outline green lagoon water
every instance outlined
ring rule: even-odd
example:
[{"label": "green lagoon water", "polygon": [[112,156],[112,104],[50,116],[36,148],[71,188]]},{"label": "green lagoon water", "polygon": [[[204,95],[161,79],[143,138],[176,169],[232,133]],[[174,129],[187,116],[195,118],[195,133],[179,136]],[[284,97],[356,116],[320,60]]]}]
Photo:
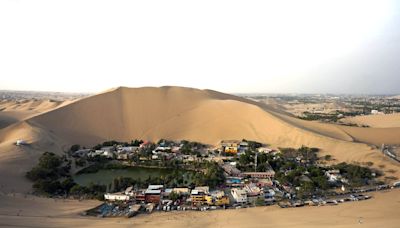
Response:
[{"label": "green lagoon water", "polygon": [[111,184],[113,180],[118,177],[129,177],[135,179],[139,179],[144,180],[149,177],[157,177],[164,176],[174,171],[170,169],[149,168],[137,167],[131,167],[124,169],[108,169],[100,170],[94,173],[85,173],[74,176],[74,181],[80,185],[87,186],[91,183],[105,185]]},{"label": "green lagoon water", "polygon": [[[76,183],[83,186],[87,186],[91,183],[96,184],[107,185],[113,182],[114,179],[118,177],[129,177],[138,180],[138,179],[145,180],[149,177],[156,177],[165,176],[173,172],[175,170],[169,169],[154,168],[136,167],[130,167],[125,169],[104,169],[94,173],[86,173],[75,175],[73,178]],[[188,180],[190,175],[185,171],[181,170],[178,172],[182,172],[182,176],[184,177],[184,180]]]}]

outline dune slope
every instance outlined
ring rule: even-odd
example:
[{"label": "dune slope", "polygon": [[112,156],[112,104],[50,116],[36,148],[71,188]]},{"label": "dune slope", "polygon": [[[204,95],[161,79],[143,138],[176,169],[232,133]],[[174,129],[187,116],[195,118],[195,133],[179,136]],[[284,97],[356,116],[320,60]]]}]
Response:
[{"label": "dune slope", "polygon": [[347,123],[351,123],[361,125],[366,125],[370,127],[377,128],[391,128],[400,127],[400,113],[394,113],[396,114],[377,115],[373,115],[359,116],[346,118],[342,120],[342,122]]}]

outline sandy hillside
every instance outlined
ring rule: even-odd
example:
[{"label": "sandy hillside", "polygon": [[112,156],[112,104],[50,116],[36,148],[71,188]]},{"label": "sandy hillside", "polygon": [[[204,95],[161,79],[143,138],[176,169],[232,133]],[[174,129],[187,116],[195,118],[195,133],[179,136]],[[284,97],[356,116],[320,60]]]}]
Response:
[{"label": "sandy hillside", "polygon": [[[221,139],[236,138],[248,138],[282,146],[289,139],[288,145],[295,145],[308,144],[312,141],[320,140],[321,136],[336,139],[343,141],[353,141],[354,137],[341,127],[327,124],[323,124],[300,120],[280,114],[259,103],[241,98],[213,91],[176,87],[150,88],[152,87],[133,89],[123,87],[87,98],[28,120],[29,124],[51,131],[72,143],[93,144],[106,139],[129,140],[136,138],[148,139],[155,141],[161,138],[178,139],[187,139],[200,141],[212,144],[218,143]],[[391,142],[396,141],[400,142],[398,137],[385,137],[382,141],[387,140]],[[367,130],[365,134],[370,134]]]},{"label": "sandy hillside", "polygon": [[359,126],[364,125],[366,125],[373,128],[391,128],[400,127],[400,113],[397,113],[393,114],[377,115],[373,115],[359,116],[346,118],[341,120],[342,122],[347,123],[358,124]]}]

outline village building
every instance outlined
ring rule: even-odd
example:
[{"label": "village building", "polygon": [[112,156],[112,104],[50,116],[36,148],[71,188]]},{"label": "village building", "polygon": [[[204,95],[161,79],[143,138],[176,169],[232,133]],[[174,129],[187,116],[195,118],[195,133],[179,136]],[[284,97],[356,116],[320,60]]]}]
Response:
[{"label": "village building", "polygon": [[209,186],[197,186],[199,187],[195,187],[194,189],[205,193],[205,194],[209,194]]},{"label": "village building", "polygon": [[72,156],[77,157],[83,157],[88,156],[88,155],[91,150],[92,149],[82,149],[75,151],[72,155]]},{"label": "village building", "polygon": [[224,140],[222,141],[221,142],[221,147],[222,151],[226,153],[237,154],[239,149],[240,141],[236,140]]},{"label": "village building", "polygon": [[25,140],[19,139],[16,141],[16,146],[28,145],[27,144],[27,142]]},{"label": "village building", "polygon": [[122,193],[107,193],[105,194],[104,195],[104,199],[110,201],[128,201],[130,200],[130,196],[126,195]]},{"label": "village building", "polygon": [[181,195],[189,195],[190,191],[189,192],[189,188],[173,188],[173,192],[174,192]]},{"label": "village building", "polygon": [[193,189],[191,192],[191,201],[193,205],[196,204],[200,204],[204,203],[206,194],[204,194],[206,193],[200,190]]},{"label": "village building", "polygon": [[129,186],[131,187],[126,188],[125,193],[124,191],[125,195],[131,196],[134,196],[135,195],[134,192],[133,186]]},{"label": "village building", "polygon": [[257,184],[257,186],[262,188],[263,187],[269,187],[273,186],[273,181],[269,178],[265,179],[258,179]]},{"label": "village building", "polygon": [[267,147],[261,147],[256,150],[260,153],[267,153],[265,154],[271,153],[275,150],[272,149]]},{"label": "village building", "polygon": [[247,203],[248,199],[247,198],[247,192],[245,190],[236,188],[232,188],[234,189],[231,189],[231,194],[234,199],[236,203]]},{"label": "village building", "polygon": [[116,160],[128,160],[129,158],[129,154],[124,152],[120,152],[122,153],[118,153],[116,158],[118,159]]},{"label": "village building", "polygon": [[153,203],[158,204],[160,202],[161,198],[161,190],[147,189],[145,192],[145,202],[148,203]]},{"label": "village building", "polygon": [[273,204],[275,201],[275,195],[276,195],[275,191],[271,189],[268,189],[264,191],[264,195],[265,203],[268,204]]},{"label": "village building", "polygon": [[219,206],[229,205],[230,202],[229,197],[227,197],[223,191],[216,191],[212,192],[208,195],[205,196],[205,199],[208,205]]},{"label": "village building", "polygon": [[244,172],[240,175],[244,177],[249,176],[252,178],[259,178],[263,179],[270,178],[274,178],[275,174],[276,173],[272,170],[269,170],[265,172]]},{"label": "village building", "polygon": [[145,197],[145,190],[141,191],[139,191],[135,193],[135,198],[136,202],[145,202],[146,198]]},{"label": "village building", "polygon": [[253,183],[250,183],[245,185],[244,189],[246,192],[249,198],[250,197],[255,196],[259,196],[261,194],[261,190],[257,185]]},{"label": "village building", "polygon": [[238,150],[238,154],[241,154],[245,152],[249,149],[249,143],[246,141],[241,141],[239,144]]},{"label": "village building", "polygon": [[222,167],[227,174],[229,176],[236,177],[240,176],[241,173],[242,172],[233,165],[228,163],[225,163]]},{"label": "village building", "polygon": [[338,181],[342,178],[340,174],[340,170],[334,169],[336,170],[329,170],[325,172],[325,174],[328,178],[328,181],[333,183]]},{"label": "village building", "polygon": [[168,188],[164,190],[162,194],[164,198],[165,197],[169,197],[169,196],[173,191],[173,189],[172,188]]},{"label": "village building", "polygon": [[123,152],[130,153],[137,152],[139,149],[139,147],[131,146],[126,146],[124,147],[121,146],[117,147],[117,152],[119,153]]}]

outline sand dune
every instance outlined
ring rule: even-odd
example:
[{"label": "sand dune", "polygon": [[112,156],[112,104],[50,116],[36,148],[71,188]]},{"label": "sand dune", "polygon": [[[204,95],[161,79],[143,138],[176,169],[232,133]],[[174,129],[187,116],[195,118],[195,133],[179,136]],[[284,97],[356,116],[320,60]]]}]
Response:
[{"label": "sand dune", "polygon": [[4,128],[10,125],[32,117],[34,116],[68,104],[73,101],[62,101],[40,100],[26,100],[18,101],[2,100],[0,103],[0,129]]},{"label": "sand dune", "polygon": [[[321,155],[330,154],[338,161],[355,162],[367,162],[372,161],[376,167],[383,165],[389,170],[396,170],[391,176],[400,177],[399,165],[382,156],[378,150],[366,144],[396,143],[400,142],[398,129],[394,128],[389,131],[378,129],[353,128],[300,120],[286,115],[269,106],[242,98],[209,90],[202,90],[178,87],[163,87],[159,88],[149,87],[135,89],[120,87],[89,97],[85,98],[11,125],[0,130],[0,159],[0,172],[21,165],[24,170],[31,166],[31,161],[24,166],[25,158],[23,153],[30,154],[33,161],[45,150],[49,151],[60,152],[69,146],[76,143],[86,146],[91,146],[103,141],[112,139],[124,141],[135,139],[142,139],[156,141],[162,138],[177,140],[186,139],[215,145],[224,139],[240,139],[244,138],[269,144],[273,147],[299,147],[303,145],[322,148]],[[24,151],[15,151],[13,144],[19,138],[25,139],[33,144]],[[12,183],[19,177],[12,174]]]},{"label": "sand dune", "polygon": [[71,101],[64,101],[42,100],[33,99],[27,100],[29,99],[25,100],[21,100],[15,101],[6,100],[0,101],[0,110],[5,111],[33,111],[37,113],[42,113],[49,110],[53,109],[62,105],[68,104]]},{"label": "sand dune", "polygon": [[[299,134],[305,134],[309,137],[320,140],[321,136],[351,142],[357,139],[366,139],[366,143],[375,144],[367,137],[360,137],[360,132],[380,138],[372,131],[356,130],[329,124],[325,124],[301,120],[284,115],[265,105],[239,97],[208,90],[199,90],[179,87],[145,88],[132,89],[120,87],[76,102],[66,106],[30,119],[29,123],[47,130],[51,130],[69,141],[84,144],[93,144],[101,140],[113,139],[122,140],[130,140],[134,138],[141,138],[155,141],[161,138],[176,139],[184,138],[213,144],[218,143],[221,139],[243,137],[273,144],[281,144],[287,140],[297,145],[311,140],[298,140],[284,136],[289,132],[295,132]],[[381,140],[374,140],[380,142],[387,140],[387,143],[400,142],[397,137],[392,137],[388,134]],[[73,132],[75,135],[68,134]]]},{"label": "sand dune", "polygon": [[373,128],[391,128],[400,127],[400,113],[394,113],[396,114],[377,115],[373,115],[359,116],[346,118],[342,120],[342,122],[347,123],[357,124],[361,126],[362,125],[366,125]]}]

